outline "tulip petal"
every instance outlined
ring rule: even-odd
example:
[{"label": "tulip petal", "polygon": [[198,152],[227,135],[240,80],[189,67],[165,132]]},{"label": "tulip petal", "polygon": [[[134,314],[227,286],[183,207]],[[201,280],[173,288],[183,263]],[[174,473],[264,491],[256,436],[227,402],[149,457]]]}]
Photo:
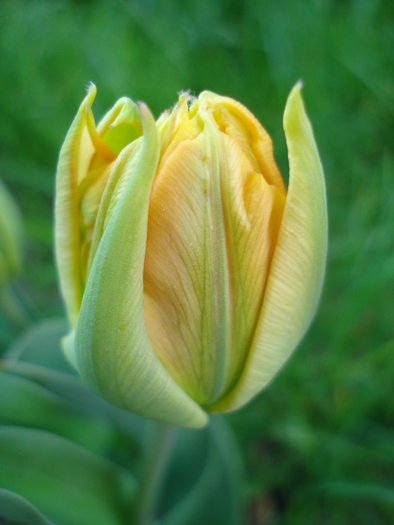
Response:
[{"label": "tulip petal", "polygon": [[[55,229],[56,245],[56,257],[59,275],[61,292],[66,305],[68,315],[71,325],[75,326],[78,317],[82,295],[80,252],[80,214],[78,198],[78,185],[79,173],[84,172],[80,167],[89,163],[94,151],[93,145],[83,141],[83,136],[87,134],[86,117],[86,107],[93,102],[95,95],[95,90],[91,87],[86,97],[80,106],[76,116],[68,132],[60,152],[56,177]],[[83,150],[81,146],[81,142],[85,142]]]},{"label": "tulip petal", "polygon": [[254,167],[237,142],[230,136],[222,134],[222,143],[221,166],[223,171],[221,183],[228,261],[232,302],[231,345],[228,350],[228,361],[226,388],[220,397],[234,386],[242,373],[252,342],[263,301],[271,263],[277,240],[285,203],[285,197],[279,189],[267,182],[260,172],[255,172]]},{"label": "tulip petal", "polygon": [[116,405],[139,414],[169,423],[193,427],[203,426],[207,421],[207,414],[178,386],[165,369],[153,351],[145,328],[143,306],[143,275],[150,194],[159,158],[160,146],[159,134],[153,118],[145,105],[140,104],[139,108],[144,134],[140,155],[136,165],[126,162],[125,173],[132,164],[131,172],[124,176],[128,182],[106,226],[94,257],[82,303],[75,334],[75,352],[68,351],[76,360],[78,369],[83,378],[109,401]]},{"label": "tulip petal", "polygon": [[[98,247],[105,229],[109,221],[125,186],[125,184],[118,184],[119,180],[126,173],[132,173],[136,165],[140,151],[141,141],[137,139],[123,149],[113,166],[100,202],[100,204],[96,219],[90,253],[89,268],[92,264]],[[127,163],[127,172],[124,169]]]},{"label": "tulip petal", "polygon": [[228,97],[220,96],[206,90],[198,96],[202,106],[208,108],[212,108],[214,117],[223,131],[234,139],[241,147],[244,153],[254,165],[256,162],[259,169],[268,183],[276,187],[285,195],[286,193],[282,178],[274,160],[272,142],[270,137],[266,131],[250,111],[240,103]]},{"label": "tulip petal", "polygon": [[269,383],[286,361],[300,341],[308,327],[317,307],[324,279],[327,248],[327,215],[324,176],[311,125],[306,114],[300,93],[301,86],[299,82],[290,93],[284,113],[284,127],[289,153],[290,176],[289,189],[277,244],[273,258],[263,304],[250,353],[239,381],[231,393],[209,408],[210,411],[231,411],[245,404]]},{"label": "tulip petal", "polygon": [[126,97],[121,98],[96,126],[92,111],[92,107],[97,91],[95,84],[90,84],[87,95],[80,106],[76,116],[68,132],[60,153],[57,170],[56,181],[55,225],[56,253],[61,292],[65,302],[70,323],[74,328],[77,321],[86,278],[90,249],[91,237],[102,194],[105,187],[114,162],[120,149],[140,135],[141,125],[136,104]]},{"label": "tulip petal", "polygon": [[153,187],[149,214],[148,235],[144,275],[144,301],[146,325],[155,351],[177,382],[200,404],[210,403],[219,397],[225,385],[226,357],[229,342],[229,290],[220,184],[220,168],[214,126],[207,114],[200,117],[205,120],[204,134],[199,132],[200,126],[193,126],[186,120],[172,142],[178,141],[178,135],[191,137],[179,142],[162,167]]}]

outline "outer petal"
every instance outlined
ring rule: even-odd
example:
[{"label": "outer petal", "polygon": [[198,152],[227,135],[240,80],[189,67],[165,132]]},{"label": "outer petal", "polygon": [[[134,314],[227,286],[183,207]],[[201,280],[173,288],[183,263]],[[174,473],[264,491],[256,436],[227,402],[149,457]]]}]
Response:
[{"label": "outer petal", "polygon": [[[113,404],[148,417],[174,424],[195,427],[203,426],[207,420],[207,415],[173,380],[162,365],[152,349],[145,327],[143,309],[143,275],[150,194],[159,158],[160,142],[157,127],[147,107],[141,104],[139,108],[144,131],[143,145],[137,165],[133,167],[126,186],[105,229],[93,261],[83,299],[75,334],[74,349],[71,338],[65,347],[72,361],[76,362],[80,375]],[[131,169],[127,162],[124,170]]]},{"label": "outer petal", "polygon": [[82,292],[81,287],[80,242],[80,215],[78,197],[78,178],[81,163],[86,164],[86,158],[82,159],[80,157],[89,157],[89,162],[95,149],[91,146],[87,152],[82,153],[80,146],[84,132],[86,133],[86,107],[92,103],[96,92],[91,88],[82,103],[64,141],[59,158],[56,177],[55,227],[56,249],[56,257],[59,275],[61,292],[66,305],[69,319],[72,325],[75,326],[80,308]]},{"label": "outer petal", "polygon": [[95,98],[97,90],[95,85],[91,84],[74,120],[68,132],[60,153],[56,178],[55,230],[56,244],[56,255],[62,295],[66,304],[67,312],[71,325],[75,327],[79,313],[87,269],[87,261],[89,257],[90,239],[102,194],[117,155],[128,143],[134,141],[141,133],[137,106],[130,99],[123,97],[107,113],[96,127],[91,107]]},{"label": "outer petal", "polygon": [[245,404],[269,383],[288,358],[300,341],[308,327],[316,310],[324,279],[327,248],[327,218],[325,184],[323,172],[311,126],[306,114],[300,93],[302,84],[298,83],[289,95],[284,114],[284,126],[289,153],[290,176],[289,189],[280,231],[271,267],[262,309],[249,356],[240,379],[231,393],[209,409],[213,411],[231,411]]}]

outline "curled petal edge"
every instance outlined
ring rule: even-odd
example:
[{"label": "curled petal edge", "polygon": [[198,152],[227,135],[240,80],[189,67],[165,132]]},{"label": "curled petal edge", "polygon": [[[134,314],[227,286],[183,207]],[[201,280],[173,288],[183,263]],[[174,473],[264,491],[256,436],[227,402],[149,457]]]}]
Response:
[{"label": "curled petal edge", "polygon": [[82,295],[80,257],[80,214],[78,198],[78,175],[80,159],[80,145],[83,132],[86,127],[86,107],[93,102],[95,95],[95,87],[90,87],[87,95],[81,104],[74,120],[67,134],[59,155],[56,178],[55,225],[55,251],[59,276],[61,293],[65,303],[70,323],[74,328],[78,318]]}]

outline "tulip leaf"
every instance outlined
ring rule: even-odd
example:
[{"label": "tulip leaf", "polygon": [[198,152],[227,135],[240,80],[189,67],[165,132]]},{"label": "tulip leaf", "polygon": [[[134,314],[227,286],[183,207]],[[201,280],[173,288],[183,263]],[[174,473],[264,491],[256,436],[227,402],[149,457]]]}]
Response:
[{"label": "tulip leaf", "polygon": [[[109,419],[116,429],[131,437],[142,445],[154,422],[140,417],[130,412],[122,410],[107,402],[100,396],[93,391],[78,377],[55,371],[29,363],[19,362],[3,362],[3,368],[10,374],[27,379],[36,384],[43,387],[48,391],[69,401],[77,406],[87,414],[95,421],[96,417],[101,418]],[[93,450],[94,446],[90,443],[89,448]],[[100,432],[96,438],[100,440]]]},{"label": "tulip leaf", "polygon": [[326,198],[324,175],[311,125],[306,113],[300,92],[302,84],[298,83],[289,95],[284,114],[284,128],[288,147],[290,172],[288,193],[276,247],[274,252],[262,307],[250,352],[240,379],[230,394],[211,407],[211,411],[228,411],[236,409],[247,402],[269,383],[286,361],[299,343],[306,331],[316,310],[324,279],[327,251],[327,240],[328,234]]},{"label": "tulip leaf", "polygon": [[75,369],[69,363],[64,355],[60,344],[61,340],[68,332],[68,325],[66,321],[62,319],[51,319],[41,321],[30,326],[26,332],[19,338],[14,343],[8,350],[5,357],[8,359],[15,359],[32,363],[56,370],[76,375]]},{"label": "tulip leaf", "polygon": [[125,470],[69,441],[44,431],[12,427],[2,427],[0,431],[0,486],[27,499],[51,520],[62,525],[98,525],[122,525],[135,491],[135,481],[131,474]]},{"label": "tulip leaf", "polygon": [[39,428],[43,430],[47,430],[68,438],[77,443],[95,452],[101,452],[107,448],[114,437],[114,428],[105,417],[100,418],[72,402],[65,399],[28,379],[5,372],[0,372],[0,421],[6,424]]},{"label": "tulip leaf", "polygon": [[25,499],[18,495],[8,490],[0,489],[0,523],[3,525],[54,525],[50,521],[45,518],[38,510]]},{"label": "tulip leaf", "polygon": [[222,418],[212,418],[209,425],[204,430],[194,431],[180,429],[174,446],[168,474],[164,484],[165,488],[161,498],[162,525],[202,525],[236,525],[240,522],[241,512],[241,505],[240,496],[243,473],[240,455],[229,429]]},{"label": "tulip leaf", "polygon": [[[13,344],[6,354],[2,367],[8,373],[30,382],[30,386],[22,382],[13,382],[13,388],[20,391],[11,398],[15,400],[11,410],[10,396],[11,389],[5,397],[0,397],[0,417],[9,424],[31,426],[54,432],[69,438],[95,452],[99,452],[113,434],[115,428],[138,443],[143,443],[147,430],[153,423],[134,414],[120,409],[110,404],[88,387],[84,381],[77,375],[75,369],[69,364],[62,351],[60,341],[68,331],[67,322],[62,319],[52,319],[39,322],[34,325]],[[53,418],[44,417],[38,410],[40,405],[48,416],[47,404],[53,407],[48,410],[54,414]],[[7,389],[0,375],[0,392]],[[8,389],[12,379],[7,379]],[[89,440],[89,428],[93,437]],[[13,416],[9,420],[4,414],[4,409],[8,417]],[[61,410],[62,402],[66,411]],[[19,395],[20,402],[14,397]]]}]

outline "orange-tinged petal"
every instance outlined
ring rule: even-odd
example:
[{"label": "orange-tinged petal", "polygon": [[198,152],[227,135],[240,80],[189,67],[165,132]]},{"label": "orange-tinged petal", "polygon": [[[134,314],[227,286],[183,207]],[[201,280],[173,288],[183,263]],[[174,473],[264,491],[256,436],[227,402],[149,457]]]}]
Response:
[{"label": "orange-tinged petal", "polygon": [[228,343],[228,311],[229,303],[226,299],[228,282],[225,255],[223,224],[221,209],[220,182],[217,167],[217,154],[211,150],[212,143],[204,131],[195,138],[180,142],[164,164],[155,181],[150,201],[147,245],[144,272],[144,303],[145,321],[150,339],[157,355],[179,384],[198,402],[203,404],[216,397],[223,387],[226,351]]},{"label": "orange-tinged petal", "polygon": [[262,174],[268,183],[275,186],[286,196],[286,192],[282,178],[274,160],[272,142],[269,135],[250,111],[238,102],[230,98],[217,95],[208,91],[205,91],[199,95],[200,106],[207,108],[211,108],[214,117],[217,121],[222,131],[236,140],[243,150],[246,155],[254,166],[256,161]]},{"label": "orange-tinged petal", "polygon": [[165,126],[177,129],[171,141],[166,140],[167,149],[162,149],[162,155],[151,198],[144,275],[144,306],[146,326],[155,351],[177,382],[199,403],[208,406],[217,400],[233,386],[241,373],[249,351],[261,306],[273,252],[277,238],[285,200],[281,191],[268,183],[260,172],[258,162],[253,162],[234,138],[221,131],[211,110],[202,108],[188,116],[181,105],[178,115],[171,114],[164,122],[164,134],[168,131]]},{"label": "orange-tinged petal", "polygon": [[222,145],[221,164],[222,174],[221,181],[228,261],[231,287],[232,323],[232,331],[228,353],[228,364],[226,384],[227,392],[239,378],[249,352],[261,308],[273,253],[276,245],[286,197],[276,188],[268,184],[260,172],[256,171],[241,147],[232,137],[222,134]]}]

